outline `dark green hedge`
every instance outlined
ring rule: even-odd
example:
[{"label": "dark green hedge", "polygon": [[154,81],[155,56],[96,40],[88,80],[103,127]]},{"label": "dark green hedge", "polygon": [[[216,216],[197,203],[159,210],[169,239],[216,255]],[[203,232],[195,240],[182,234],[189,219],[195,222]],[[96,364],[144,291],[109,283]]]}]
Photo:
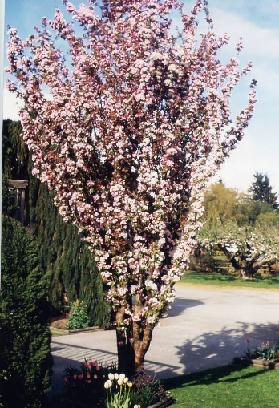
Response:
[{"label": "dark green hedge", "polygon": [[20,223],[4,215],[2,226],[2,286],[0,296],[0,392],[2,405],[6,408],[38,408],[44,406],[46,390],[49,386],[49,377],[51,364],[49,319],[49,308],[46,300],[48,284],[46,276],[39,266],[37,246],[32,237]]},{"label": "dark green hedge", "polygon": [[[3,170],[4,178],[21,179],[29,180],[27,209],[28,219],[28,226],[38,242],[39,254],[39,264],[49,279],[49,298],[54,313],[62,310],[63,294],[66,293],[70,304],[77,298],[85,301],[88,305],[90,324],[95,325],[106,325],[110,320],[108,308],[104,299],[104,294],[99,272],[94,261],[94,257],[88,250],[85,243],[81,239],[75,227],[64,223],[53,203],[52,197],[47,188],[31,175],[32,166],[26,146],[22,143],[20,135],[21,130],[20,123],[9,120],[5,120],[3,124]],[[4,213],[11,216],[15,213],[13,205],[13,198],[4,187]]]},{"label": "dark green hedge", "polygon": [[35,204],[30,206],[31,222],[34,233],[38,240],[40,264],[50,280],[49,299],[54,308],[59,311],[62,305],[63,293],[66,291],[69,303],[71,303],[78,298],[84,301],[88,306],[88,312],[91,325],[106,325],[109,320],[109,315],[108,308],[104,300],[103,286],[101,281],[99,272],[97,268],[92,255],[87,248],[86,244],[80,238],[75,227],[69,224],[65,224],[54,205],[50,194],[45,185],[41,184],[33,178],[31,179],[30,194],[31,198]]}]

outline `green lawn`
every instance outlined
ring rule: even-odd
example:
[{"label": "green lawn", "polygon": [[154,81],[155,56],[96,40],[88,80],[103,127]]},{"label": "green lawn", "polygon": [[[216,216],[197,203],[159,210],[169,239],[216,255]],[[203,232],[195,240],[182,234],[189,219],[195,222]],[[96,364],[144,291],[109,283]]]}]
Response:
[{"label": "green lawn", "polygon": [[185,273],[184,277],[182,278],[181,282],[195,284],[207,285],[230,286],[252,287],[257,288],[264,288],[279,289],[279,277],[275,277],[273,278],[269,277],[267,278],[255,279],[251,281],[244,280],[235,277],[231,275],[227,275],[219,273],[211,273],[191,272],[191,271]]},{"label": "green lawn", "polygon": [[244,368],[240,368],[236,366],[228,366],[214,369],[166,381],[167,387],[177,402],[173,406],[173,408],[279,408],[279,370],[268,370],[256,369],[252,367]]}]

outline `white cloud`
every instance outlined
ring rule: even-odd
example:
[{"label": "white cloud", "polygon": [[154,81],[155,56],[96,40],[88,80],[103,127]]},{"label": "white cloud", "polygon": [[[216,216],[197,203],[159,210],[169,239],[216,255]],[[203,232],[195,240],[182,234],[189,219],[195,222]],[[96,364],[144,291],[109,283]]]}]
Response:
[{"label": "white cloud", "polygon": [[18,112],[22,106],[22,102],[16,98],[15,94],[13,94],[6,89],[4,89],[3,96],[3,118],[5,119],[9,119],[18,120],[19,118]]},{"label": "white cloud", "polygon": [[271,184],[278,193],[279,191],[278,166],[278,149],[276,149],[276,145],[278,142],[276,137],[272,132],[272,127],[266,126],[266,130],[264,125],[261,127],[251,127],[244,139],[234,151],[232,151],[230,156],[222,166],[220,171],[214,180],[221,178],[228,187],[236,188],[242,191],[246,191],[252,183],[253,175],[257,172],[268,174]]},{"label": "white cloud", "polygon": [[214,22],[215,30],[220,34],[227,32],[230,36],[232,41],[237,42],[240,37],[242,37],[244,41],[245,51],[245,55],[251,58],[259,57],[264,58],[272,58],[279,59],[279,44],[278,40],[279,36],[279,29],[262,27],[246,19],[238,14],[236,14],[219,9],[213,9],[211,12]]},{"label": "white cloud", "polygon": [[[279,105],[278,101],[279,89],[279,75],[278,71],[279,59],[279,28],[264,27],[238,14],[222,10],[220,3],[220,8],[211,10],[216,32],[220,34],[227,32],[231,38],[231,44],[227,51],[226,56],[232,53],[234,44],[242,37],[244,44],[241,60],[252,60],[254,67],[252,74],[258,81],[258,102],[253,120],[247,131],[244,139],[227,160],[215,180],[221,177],[226,185],[244,191],[251,185],[254,175],[257,171],[269,174],[271,184],[279,193],[278,164],[278,132],[277,119],[279,115]],[[244,95],[241,84],[238,89],[242,90],[237,94],[236,105],[240,107],[240,101]],[[271,0],[269,2],[275,12],[279,12],[279,1],[275,3]]]}]

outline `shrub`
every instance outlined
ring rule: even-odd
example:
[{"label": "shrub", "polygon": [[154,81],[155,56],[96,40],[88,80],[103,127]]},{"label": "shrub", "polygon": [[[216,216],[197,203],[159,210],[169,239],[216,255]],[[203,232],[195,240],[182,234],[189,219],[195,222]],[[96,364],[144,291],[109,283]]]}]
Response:
[{"label": "shrub", "polygon": [[87,312],[87,306],[84,302],[77,300],[72,304],[70,312],[69,319],[67,326],[68,329],[80,329],[85,328],[89,326],[89,318]]},{"label": "shrub", "polygon": [[132,380],[133,386],[130,398],[132,408],[135,405],[140,405],[141,408],[145,408],[149,406],[165,399],[168,395],[159,381],[150,376],[143,372],[139,372],[141,373],[136,374]]},{"label": "shrub", "polygon": [[49,376],[51,363],[50,346],[50,336],[48,316],[48,309],[46,301],[47,282],[38,266],[37,247],[31,236],[18,222],[7,217],[3,217],[2,250],[2,288],[0,296],[0,386],[0,401],[5,408],[38,408],[44,406],[46,390],[49,386]]},{"label": "shrub", "polygon": [[31,175],[33,167],[28,149],[22,140],[22,131],[20,122],[15,122],[8,119],[3,121],[3,191],[2,195],[3,207],[3,213],[14,218],[18,217],[19,209],[16,203],[16,191],[8,187],[8,179],[20,180],[28,180],[29,184],[26,202],[27,221],[38,244],[39,250],[39,262],[42,269],[49,277],[50,282],[48,294],[48,300],[53,308],[53,317],[64,312],[64,292],[71,303],[77,298],[83,299],[88,306],[88,313],[90,320],[90,325],[110,326],[110,309],[105,300],[103,285],[93,255],[89,250],[87,245],[80,237],[77,228],[72,225],[64,223],[53,202],[53,197],[46,185]]},{"label": "shrub", "polygon": [[271,342],[267,342],[265,343],[264,343],[260,346],[256,348],[254,352],[247,353],[250,358],[261,358],[267,360],[275,359],[279,358],[279,342],[275,344],[269,343]]}]

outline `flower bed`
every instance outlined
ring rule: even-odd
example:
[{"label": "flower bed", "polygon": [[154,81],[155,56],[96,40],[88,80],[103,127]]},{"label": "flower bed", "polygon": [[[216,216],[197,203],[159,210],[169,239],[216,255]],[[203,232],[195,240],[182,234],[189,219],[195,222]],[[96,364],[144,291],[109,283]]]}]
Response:
[{"label": "flower bed", "polygon": [[[88,405],[89,404],[71,400],[67,398],[63,398],[65,399],[61,400],[61,403],[63,407],[65,406],[68,408],[88,408]],[[149,406],[145,408],[166,408],[174,404],[175,400],[171,397],[170,397],[165,400]],[[100,403],[93,408],[105,408],[103,407],[105,406]]]},{"label": "flower bed", "polygon": [[233,363],[237,364],[246,365],[244,366],[252,365],[256,367],[261,367],[267,369],[279,369],[279,342],[273,343],[268,341],[264,343],[259,347],[258,347],[252,352],[248,349],[245,356],[240,358],[234,358]]},{"label": "flower bed", "polygon": [[166,390],[162,386],[159,381],[147,375],[143,372],[139,373],[130,380],[123,374],[117,374],[117,364],[101,364],[96,361],[92,362],[85,361],[81,365],[80,369],[68,368],[65,372],[65,390],[64,395],[61,401],[62,406],[81,408],[92,406],[99,408],[132,408],[136,407],[141,408],[164,408],[173,404],[174,400]]},{"label": "flower bed", "polygon": [[250,360],[252,365],[256,367],[262,367],[268,369],[278,369],[279,371],[279,357],[278,359],[274,359],[266,360],[262,358],[256,358]]},{"label": "flower bed", "polygon": [[258,368],[273,369],[279,370],[279,359],[275,359],[267,360],[259,358],[254,358],[254,359],[246,357],[243,357],[239,358],[234,358],[233,360],[233,364],[241,365],[242,366],[246,367],[251,365]]}]

